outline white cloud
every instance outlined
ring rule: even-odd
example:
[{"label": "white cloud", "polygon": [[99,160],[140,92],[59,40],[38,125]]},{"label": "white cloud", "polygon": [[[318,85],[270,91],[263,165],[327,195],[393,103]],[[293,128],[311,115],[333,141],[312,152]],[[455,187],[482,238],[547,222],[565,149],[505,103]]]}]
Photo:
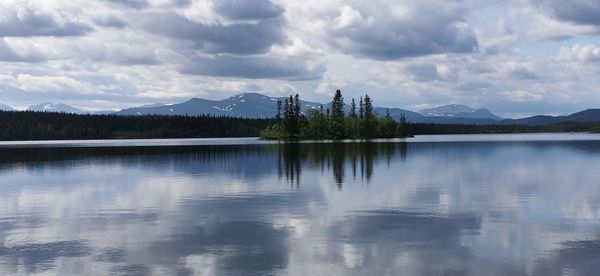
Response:
[{"label": "white cloud", "polygon": [[579,44],[576,44],[571,47],[561,47],[560,51],[556,59],[557,61],[576,62],[583,63],[600,62],[600,48],[592,44],[583,45]]},{"label": "white cloud", "polygon": [[20,89],[27,92],[33,92],[50,93],[54,92],[69,93],[98,94],[102,94],[104,93],[103,89],[109,88],[105,86],[99,87],[87,82],[78,80],[63,76],[35,76],[27,74],[19,74],[14,80],[14,84]]},{"label": "white cloud", "polygon": [[363,19],[359,11],[356,10],[351,7],[346,5],[341,8],[340,14],[335,20],[335,27],[338,28],[345,28],[350,27],[354,24],[359,22],[363,20]]},{"label": "white cloud", "polygon": [[533,93],[526,91],[520,90],[516,90],[514,91],[510,91],[505,93],[505,96],[509,98],[511,101],[518,102],[522,102],[539,101],[543,100],[543,96],[538,94]]}]

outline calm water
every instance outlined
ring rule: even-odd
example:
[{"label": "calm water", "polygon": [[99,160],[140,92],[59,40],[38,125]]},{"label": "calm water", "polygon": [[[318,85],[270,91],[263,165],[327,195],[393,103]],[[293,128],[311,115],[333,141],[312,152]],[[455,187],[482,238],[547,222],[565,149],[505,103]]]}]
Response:
[{"label": "calm water", "polygon": [[104,275],[491,275],[597,275],[600,271],[600,136],[585,134],[542,134],[538,135],[489,135],[421,136],[404,143],[400,140],[365,143],[278,144],[258,142],[254,139],[0,143],[0,274]]}]

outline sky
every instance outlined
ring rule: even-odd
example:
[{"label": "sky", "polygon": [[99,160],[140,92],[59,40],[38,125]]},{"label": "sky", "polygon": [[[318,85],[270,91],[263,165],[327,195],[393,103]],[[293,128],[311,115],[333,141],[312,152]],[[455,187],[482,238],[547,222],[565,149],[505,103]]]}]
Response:
[{"label": "sky", "polygon": [[596,0],[369,0],[43,0],[1,0],[0,5],[0,102],[20,109],[42,102],[64,103],[87,110],[112,110],[152,103],[178,103],[194,97],[219,100],[244,92],[257,92],[273,96],[285,96],[298,93],[305,100],[325,102],[331,99],[336,89],[341,89],[346,99],[366,94],[372,97],[376,106],[399,107],[414,110],[455,103],[487,108],[503,117],[519,117],[537,114],[567,114],[589,108],[600,108],[600,3]]}]

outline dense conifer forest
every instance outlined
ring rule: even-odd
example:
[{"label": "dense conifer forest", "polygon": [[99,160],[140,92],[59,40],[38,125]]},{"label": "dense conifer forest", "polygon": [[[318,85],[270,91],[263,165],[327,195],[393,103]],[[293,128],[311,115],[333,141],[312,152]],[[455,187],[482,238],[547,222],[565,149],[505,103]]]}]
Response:
[{"label": "dense conifer forest", "polygon": [[218,137],[257,137],[261,130],[274,123],[274,119],[253,119],[205,116],[190,117],[186,116],[127,116],[105,115],[81,115],[61,113],[33,112],[6,112],[0,111],[0,140],[63,140],[86,139],[132,139],[155,138],[195,138]]},{"label": "dense conifer forest", "polygon": [[580,132],[600,132],[600,127],[598,123],[587,123],[567,122],[563,123],[544,125],[531,126],[525,125],[506,124],[488,125],[459,125],[420,123],[411,123],[407,125],[407,131],[412,135],[435,134],[489,134],[512,133],[557,133]]}]

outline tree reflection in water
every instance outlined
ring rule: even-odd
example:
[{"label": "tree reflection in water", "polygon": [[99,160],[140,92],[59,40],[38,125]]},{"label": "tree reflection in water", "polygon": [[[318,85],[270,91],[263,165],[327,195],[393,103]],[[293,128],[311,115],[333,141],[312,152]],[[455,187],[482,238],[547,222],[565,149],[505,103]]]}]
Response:
[{"label": "tree reflection in water", "polygon": [[375,143],[371,142],[355,143],[283,143],[279,144],[279,177],[288,180],[292,188],[297,189],[299,188],[300,179],[302,167],[318,169],[322,171],[332,171],[338,190],[342,190],[346,175],[346,170],[351,169],[352,177],[355,181],[359,173],[360,179],[369,183],[373,175],[373,171],[374,163],[381,160],[385,160],[389,164],[392,159],[397,158],[403,161],[406,159],[407,147],[407,143],[403,142],[397,143]]}]

